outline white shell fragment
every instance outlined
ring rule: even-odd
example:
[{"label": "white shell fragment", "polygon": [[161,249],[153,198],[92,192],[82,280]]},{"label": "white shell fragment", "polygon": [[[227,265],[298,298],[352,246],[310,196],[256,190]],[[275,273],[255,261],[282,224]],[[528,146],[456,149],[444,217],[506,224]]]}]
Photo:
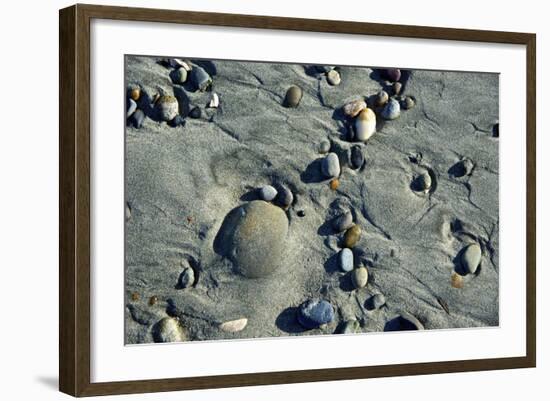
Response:
[{"label": "white shell fragment", "polygon": [[191,67],[185,62],[180,59],[176,58],[172,58],[174,59],[170,59],[170,66],[174,68],[178,68],[181,67],[185,69],[186,71],[190,71],[191,69]]},{"label": "white shell fragment", "polygon": [[376,116],[374,112],[369,108],[365,108],[360,112],[355,121],[355,136],[358,141],[366,142],[375,132],[376,130]]},{"label": "white shell fragment", "polygon": [[219,96],[215,93],[213,93],[210,102],[208,103],[208,107],[211,108],[217,108],[219,105]]},{"label": "white shell fragment", "polygon": [[223,331],[232,333],[241,331],[242,330],[246,327],[248,320],[247,318],[241,318],[239,319],[238,319],[221,323],[219,327]]}]

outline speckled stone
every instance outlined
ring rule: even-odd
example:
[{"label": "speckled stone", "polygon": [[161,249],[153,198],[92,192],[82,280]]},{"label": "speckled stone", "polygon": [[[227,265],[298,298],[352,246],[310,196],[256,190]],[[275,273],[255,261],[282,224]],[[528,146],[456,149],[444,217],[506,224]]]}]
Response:
[{"label": "speckled stone", "polygon": [[335,86],[340,84],[341,80],[341,78],[340,73],[336,70],[330,70],[327,74],[327,81],[330,85]]},{"label": "speckled stone", "polygon": [[414,98],[410,96],[407,96],[403,99],[402,104],[403,109],[407,110],[411,109],[415,106],[415,102]]},{"label": "speckled stone", "polygon": [[312,329],[317,328],[325,324],[331,323],[334,319],[334,308],[330,303],[324,300],[308,300],[300,306],[298,313],[298,322],[307,329]]},{"label": "speckled stone", "polygon": [[398,101],[394,99],[390,99],[386,105],[384,107],[381,113],[382,118],[386,120],[392,120],[397,119],[400,115],[400,105]]},{"label": "speckled stone", "polygon": [[339,253],[338,257],[340,268],[341,270],[345,272],[349,272],[353,270],[354,266],[354,259],[353,252],[348,248],[343,248]]},{"label": "speckled stone", "polygon": [[153,328],[153,337],[154,341],[158,343],[181,342],[186,340],[186,335],[178,320],[174,318],[170,317],[165,317],[155,324]]},{"label": "speckled stone", "polygon": [[179,111],[179,107],[177,99],[173,96],[167,95],[161,95],[155,104],[155,109],[157,113],[159,119],[163,121],[169,121],[173,119],[178,115]]},{"label": "speckled stone", "polygon": [[322,161],[321,166],[321,170],[324,176],[330,178],[337,178],[340,174],[340,164],[339,159],[336,153],[329,153]]},{"label": "speckled stone", "polygon": [[358,268],[353,270],[351,276],[352,283],[357,290],[366,286],[368,282],[368,271],[366,267],[360,267]]},{"label": "speckled stone", "polygon": [[363,109],[367,108],[367,105],[365,101],[360,99],[361,100],[356,100],[348,103],[343,106],[342,110],[344,114],[348,117],[353,118],[357,116]]},{"label": "speckled stone", "polygon": [[277,191],[273,186],[269,185],[265,185],[259,189],[259,194],[261,199],[268,202],[272,201],[277,195]]},{"label": "speckled stone", "polygon": [[301,88],[295,85],[293,85],[287,90],[284,101],[284,106],[290,108],[294,108],[298,106],[302,98],[303,94],[303,92]]}]

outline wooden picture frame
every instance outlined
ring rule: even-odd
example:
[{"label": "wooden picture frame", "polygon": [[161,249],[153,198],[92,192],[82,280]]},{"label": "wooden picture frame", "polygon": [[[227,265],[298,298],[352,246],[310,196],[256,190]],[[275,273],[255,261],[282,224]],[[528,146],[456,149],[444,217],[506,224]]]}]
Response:
[{"label": "wooden picture frame", "polygon": [[[60,140],[59,189],[60,260],[59,327],[59,387],[62,392],[75,396],[88,396],[244,386],[413,375],[533,367],[536,363],[536,279],[535,275],[536,233],[536,109],[536,38],[535,34],[335,21],[259,16],[84,5],[75,5],[61,10],[59,16],[60,38],[59,101]],[[526,139],[527,143],[526,244],[526,355],[522,357],[484,359],[325,369],[180,378],[92,383],[90,379],[91,346],[90,319],[90,81],[90,21],[95,18],[103,19],[217,26],[351,34],[460,41],[486,42],[522,45],[526,47],[527,101]]]}]

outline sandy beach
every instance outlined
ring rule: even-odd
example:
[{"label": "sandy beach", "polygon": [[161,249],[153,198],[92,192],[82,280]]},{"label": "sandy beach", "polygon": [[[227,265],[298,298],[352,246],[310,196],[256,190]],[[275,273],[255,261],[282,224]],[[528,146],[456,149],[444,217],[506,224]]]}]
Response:
[{"label": "sandy beach", "polygon": [[126,343],[234,339],[298,335],[347,334],[413,329],[425,330],[495,326],[499,325],[499,98],[498,74],[451,72],[341,66],[331,67],[290,64],[127,56],[125,65],[127,106],[126,145],[126,238],[125,304]]}]

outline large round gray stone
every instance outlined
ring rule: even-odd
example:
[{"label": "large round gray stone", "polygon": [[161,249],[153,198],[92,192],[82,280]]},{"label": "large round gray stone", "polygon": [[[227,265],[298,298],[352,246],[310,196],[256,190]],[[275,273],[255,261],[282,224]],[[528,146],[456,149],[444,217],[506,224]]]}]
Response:
[{"label": "large round gray stone", "polygon": [[285,242],[288,229],[288,221],[286,215],[282,209],[264,201],[252,201],[233,210],[226,218],[218,235],[222,253],[232,261],[239,272],[245,276],[251,278],[266,277],[275,271],[284,260]]}]

